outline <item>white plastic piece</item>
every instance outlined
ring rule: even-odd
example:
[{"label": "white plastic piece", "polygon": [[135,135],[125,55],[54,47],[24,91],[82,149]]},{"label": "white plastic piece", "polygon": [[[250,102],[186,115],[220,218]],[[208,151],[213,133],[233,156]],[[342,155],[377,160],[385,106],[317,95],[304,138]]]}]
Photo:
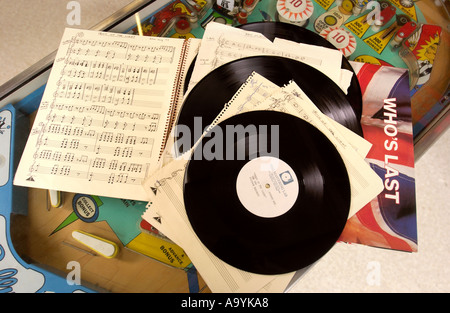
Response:
[{"label": "white plastic piece", "polygon": [[118,246],[113,242],[88,233],[81,231],[77,230],[72,232],[72,237],[79,242],[93,250],[103,256],[107,258],[112,258],[116,256],[118,250]]},{"label": "white plastic piece", "polygon": [[56,190],[49,190],[50,203],[52,207],[57,207],[61,206],[61,192]]}]

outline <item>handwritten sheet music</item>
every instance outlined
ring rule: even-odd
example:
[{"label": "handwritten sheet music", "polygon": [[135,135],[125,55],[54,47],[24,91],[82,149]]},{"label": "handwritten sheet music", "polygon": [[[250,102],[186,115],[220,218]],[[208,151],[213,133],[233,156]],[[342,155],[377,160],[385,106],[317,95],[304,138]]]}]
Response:
[{"label": "handwritten sheet music", "polygon": [[174,89],[180,77],[179,69],[186,47],[183,39],[146,37],[72,29],[68,28],[64,34],[38,111],[14,181],[16,185],[147,201],[147,196],[141,185],[144,178],[158,168],[158,159],[162,149],[171,113],[177,105]]},{"label": "handwritten sheet music", "polygon": [[[271,97],[274,94],[283,90],[291,93],[295,93],[297,101],[301,102],[300,108],[305,108],[315,109],[320,112],[315,105],[294,81],[282,88],[278,86],[259,74],[254,72],[241,87],[232,100],[227,103],[217,117],[208,128],[211,128],[223,120],[232,116],[238,114],[254,110],[269,109],[269,107],[262,108],[261,104]],[[364,159],[373,145],[370,142],[332,119],[321,113],[321,119],[332,125],[337,130],[342,134],[355,151]],[[300,116],[300,113],[292,115]]]},{"label": "handwritten sheet music", "polygon": [[[160,230],[184,249],[191,259],[213,292],[283,292],[296,273],[272,276],[252,274],[242,271],[226,264],[212,254],[201,242],[191,227],[185,211],[183,192],[183,180],[190,153],[188,152],[176,160],[170,160],[160,169],[143,183],[152,200],[149,204],[143,218]],[[293,115],[306,120],[321,130],[336,147],[342,156],[348,170],[351,187],[352,197],[349,217],[353,215],[368,202],[378,195],[383,188],[382,182],[365,162],[364,158],[371,146],[363,138],[348,132],[338,124],[320,112],[294,82],[282,88],[277,86],[257,73],[253,73],[242,86],[230,102],[226,104],[224,108],[208,129],[228,118],[237,114],[254,110],[275,110]],[[359,151],[355,150],[352,145],[356,147],[360,145],[365,147]]]},{"label": "handwritten sheet music", "polygon": [[341,73],[348,70],[341,70],[342,53],[337,50],[294,42],[277,38],[272,42],[259,33],[246,31],[217,23],[211,22],[206,27],[189,85],[189,90],[203,78],[207,74],[214,69],[226,63],[240,58],[259,55],[279,56],[300,61],[313,67],[325,74],[331,79],[346,93],[350,82],[347,73]]},{"label": "handwritten sheet music", "polygon": [[345,164],[348,173],[351,190],[351,205],[349,214],[350,218],[365,205],[377,196],[384,188],[382,181],[364,160],[372,145],[368,141],[344,127],[322,113],[294,81],[282,88],[257,73],[253,73],[242,86],[233,98],[224,108],[213,122],[210,128],[228,118],[241,113],[257,110],[272,110],[291,114],[308,122],[320,130],[333,144],[340,154]]},{"label": "handwritten sheet music", "polygon": [[[160,169],[155,173],[147,178],[144,184],[151,201],[142,217],[153,225],[183,248],[189,256],[211,289],[218,292],[283,292],[295,273],[271,276],[251,274],[237,269],[224,263],[203,246],[190,225],[184,206],[183,187],[184,174],[190,153],[188,152],[176,160],[170,160]],[[290,114],[306,120],[320,129],[335,145],[341,154],[348,169],[352,190],[352,199],[349,217],[355,213],[382,190],[382,184],[378,177],[363,160],[371,145],[357,135],[340,128],[338,124],[320,112],[295,83],[290,84],[282,89],[257,73],[253,73],[242,86],[233,98],[224,108],[208,129],[228,118],[237,114],[254,110],[276,110]],[[354,146],[365,146],[358,153],[349,142],[350,140]],[[275,108],[274,103],[283,106]],[[344,131],[342,135],[339,130]]]},{"label": "handwritten sheet music", "polygon": [[[383,189],[382,182],[364,160],[372,145],[367,141],[320,112],[306,95],[302,91],[293,81],[282,89],[257,73],[253,73],[241,87],[232,100],[228,103],[209,127],[210,129],[222,121],[237,114],[255,110],[278,110],[305,119],[325,134],[336,147],[342,156],[348,170],[351,187],[352,197],[349,218],[376,196]],[[165,207],[160,207],[156,200],[146,210],[144,217],[157,228],[169,236],[172,240],[177,241],[177,228],[173,228],[171,224],[164,218]],[[150,198],[154,199],[154,193],[150,190],[160,185],[159,176],[149,176],[143,184],[148,193]],[[188,152],[179,158],[184,159],[189,158],[190,153]],[[174,159],[169,159],[165,165],[169,164]]]},{"label": "handwritten sheet music", "polygon": [[[295,274],[294,272],[280,275],[263,275],[247,272],[236,268],[224,262],[217,257],[204,246],[193,230],[190,224],[185,210],[183,196],[183,183],[184,173],[188,160],[181,158],[172,161],[152,175],[147,184],[154,186],[157,180],[158,189],[157,195],[152,198],[152,205],[154,204],[161,208],[164,212],[164,220],[171,221],[167,228],[162,227],[163,233],[183,248],[207,284],[213,292],[236,292],[240,293],[253,292],[283,292],[287,284]],[[155,220],[149,211],[146,211],[142,217],[153,224]]]}]

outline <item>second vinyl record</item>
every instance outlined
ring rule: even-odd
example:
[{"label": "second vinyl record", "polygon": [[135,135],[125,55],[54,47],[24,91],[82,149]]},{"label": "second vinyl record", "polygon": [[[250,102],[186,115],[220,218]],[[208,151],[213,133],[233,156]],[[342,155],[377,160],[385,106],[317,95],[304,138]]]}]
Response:
[{"label": "second vinyl record", "polygon": [[[296,271],[312,264],[324,255],[337,241],[346,223],[350,205],[350,186],[347,171],[341,157],[332,143],[315,127],[303,120],[288,114],[272,111],[256,111],[237,115],[224,121],[211,130],[211,136],[203,137],[194,151],[186,169],[184,184],[184,199],[187,215],[194,231],[202,242],[212,253],[225,262],[237,268],[254,273],[265,274],[280,274]],[[237,126],[247,131],[237,131],[232,135],[227,130]],[[209,155],[214,150],[214,159]],[[221,133],[225,136],[218,138]]]},{"label": "second vinyl record", "polygon": [[[325,47],[331,49],[337,49],[330,42],[318,34],[303,27],[300,27],[293,24],[281,22],[254,22],[256,23],[251,23],[240,25],[239,28],[249,31],[258,32],[262,34],[267,38],[272,41],[276,38],[280,38],[300,43]],[[353,74],[349,88],[346,96],[358,119],[361,119],[362,109],[362,99],[361,90],[357,76],[348,60],[342,55],[342,61],[341,68],[352,72]]]},{"label": "second vinyl record", "polygon": [[[200,127],[205,127],[212,123],[227,102],[231,100],[234,95],[251,74],[255,72],[263,76],[275,84],[281,87],[294,80],[316,106],[326,115],[361,136],[362,132],[360,122],[342,90],[328,77],[314,68],[301,62],[291,59],[275,56],[255,56],[234,60],[215,69],[196,84],[186,97],[181,108],[176,124],[187,126],[191,131],[191,143],[196,142],[202,133],[193,131]],[[176,143],[175,147],[177,152],[182,153],[188,151]],[[196,121],[201,120],[201,125],[196,125]]]}]

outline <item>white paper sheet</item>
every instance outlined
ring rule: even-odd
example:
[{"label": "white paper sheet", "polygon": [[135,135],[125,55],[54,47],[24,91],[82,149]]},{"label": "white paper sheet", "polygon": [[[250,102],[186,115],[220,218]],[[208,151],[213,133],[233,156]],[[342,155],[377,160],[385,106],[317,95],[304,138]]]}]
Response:
[{"label": "white paper sheet", "polygon": [[240,29],[236,29],[229,26],[212,22],[207,25],[195,64],[189,85],[189,90],[211,71],[216,68],[224,64],[237,59],[245,57],[262,55],[279,56],[297,60],[309,65],[317,69],[326,75],[331,79],[346,92],[348,85],[348,80],[341,81],[341,71],[342,53],[337,50],[310,45],[302,44],[282,39],[277,38],[272,42],[257,33],[244,31]]},{"label": "white paper sheet", "polygon": [[[147,200],[146,194],[141,185],[144,178],[158,168],[158,160],[164,144],[171,115],[180,99],[174,92],[176,84],[180,78],[179,65],[183,62],[187,47],[183,39],[147,37],[73,29],[68,28],[64,33],[40,106],[14,180],[15,185],[138,200]],[[199,41],[191,41],[195,46]]]}]

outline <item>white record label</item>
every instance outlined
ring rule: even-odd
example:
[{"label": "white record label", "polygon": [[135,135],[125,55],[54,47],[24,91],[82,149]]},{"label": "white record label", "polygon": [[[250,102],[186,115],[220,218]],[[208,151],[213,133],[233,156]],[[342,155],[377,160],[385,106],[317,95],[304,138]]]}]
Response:
[{"label": "white record label", "polygon": [[280,216],[284,214],[291,209],[297,199],[299,191],[299,183],[294,171],[286,162],[274,157],[266,156],[253,159],[246,163],[239,172],[237,179],[236,186],[238,197],[243,206],[250,212],[258,216],[266,218],[272,218]]}]

